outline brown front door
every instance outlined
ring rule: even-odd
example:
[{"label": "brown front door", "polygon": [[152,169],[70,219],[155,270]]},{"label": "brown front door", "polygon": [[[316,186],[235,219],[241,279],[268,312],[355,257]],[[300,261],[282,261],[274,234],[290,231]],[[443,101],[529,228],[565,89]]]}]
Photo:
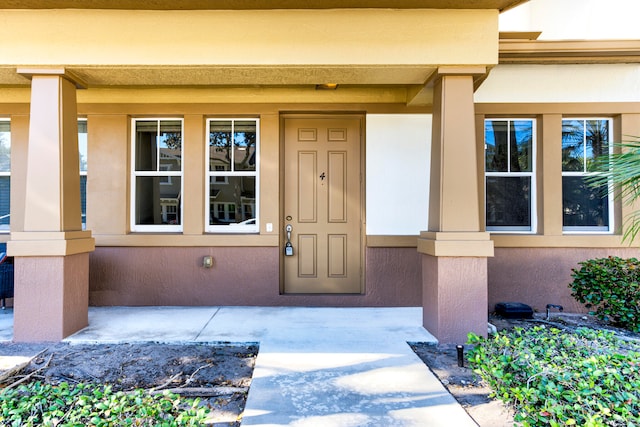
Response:
[{"label": "brown front door", "polygon": [[[334,116],[315,118],[285,118],[284,196],[284,224],[285,228],[283,245],[284,293],[360,293],[362,289],[361,266],[362,260],[361,223],[361,118],[350,116]],[[291,256],[286,256],[287,225],[290,229]]]}]

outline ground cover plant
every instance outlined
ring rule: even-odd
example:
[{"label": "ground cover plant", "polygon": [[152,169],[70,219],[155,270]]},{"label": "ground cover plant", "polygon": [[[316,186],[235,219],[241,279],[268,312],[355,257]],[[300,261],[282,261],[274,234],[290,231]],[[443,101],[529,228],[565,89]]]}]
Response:
[{"label": "ground cover plant", "polygon": [[580,267],[572,270],[573,281],[569,285],[572,291],[572,296],[589,308],[595,316],[602,320],[635,332],[640,332],[640,261],[634,258],[625,259],[611,256],[607,258],[591,259],[579,263]]},{"label": "ground cover plant", "polygon": [[177,395],[168,392],[153,394],[141,389],[128,392],[119,391],[114,392],[109,385],[90,385],[81,383],[70,385],[65,382],[55,385],[48,384],[37,381],[10,389],[5,389],[0,395],[0,423],[4,426],[79,426],[197,426],[202,425],[208,412],[207,408],[200,407],[197,399],[182,399]]},{"label": "ground cover plant", "polygon": [[640,426],[640,342],[618,339],[612,332],[585,328],[568,331],[542,326],[530,328],[516,328],[510,331],[502,331],[486,339],[470,334],[469,341],[474,346],[467,356],[474,369],[491,388],[495,396],[514,408],[515,413],[514,420],[524,427],[535,426],[559,426],[574,425],[591,427],[600,426]]},{"label": "ground cover plant", "polygon": [[241,421],[258,350],[255,344],[207,343],[161,343],[147,342],[123,344],[16,343],[0,343],[0,362],[15,357],[23,362],[0,364],[0,426],[90,426],[94,427],[145,426],[239,426]]}]

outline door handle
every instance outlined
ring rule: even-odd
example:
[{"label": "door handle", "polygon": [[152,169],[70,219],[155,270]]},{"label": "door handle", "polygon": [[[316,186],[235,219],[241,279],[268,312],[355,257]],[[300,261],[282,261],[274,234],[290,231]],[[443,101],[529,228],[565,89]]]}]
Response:
[{"label": "door handle", "polygon": [[285,245],[284,251],[284,255],[287,256],[292,256],[294,255],[293,246],[291,242],[291,236],[292,228],[291,224],[287,224],[285,228],[287,235],[287,241]]}]

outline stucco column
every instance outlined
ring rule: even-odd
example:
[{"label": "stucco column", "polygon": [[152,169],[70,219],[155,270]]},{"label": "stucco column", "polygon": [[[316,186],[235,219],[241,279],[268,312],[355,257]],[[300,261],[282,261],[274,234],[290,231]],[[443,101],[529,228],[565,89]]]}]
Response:
[{"label": "stucco column", "polygon": [[475,74],[484,74],[484,67],[452,68],[441,68],[434,86],[434,96],[430,190],[429,231],[422,232],[418,241],[418,251],[423,254],[422,264],[423,288],[423,325],[442,343],[465,343],[469,332],[487,336],[487,256],[493,256],[493,243],[481,224],[481,196],[479,192],[481,175],[478,169],[473,96],[473,80]]},{"label": "stucco column", "polygon": [[63,69],[19,69],[18,73],[31,78],[31,100],[25,188],[12,188],[12,191],[24,191],[24,214],[22,230],[12,229],[11,239],[8,243],[8,253],[15,258],[14,341],[58,341],[88,325],[88,279],[89,253],[94,250],[95,244],[90,231],[83,231],[81,219],[76,87],[80,83]]}]

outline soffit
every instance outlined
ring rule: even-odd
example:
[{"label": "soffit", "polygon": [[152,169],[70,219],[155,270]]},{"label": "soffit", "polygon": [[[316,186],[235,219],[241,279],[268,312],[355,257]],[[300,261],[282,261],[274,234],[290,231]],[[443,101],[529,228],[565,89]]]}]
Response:
[{"label": "soffit", "polygon": [[[112,87],[204,87],[217,86],[228,87],[247,86],[251,87],[264,86],[289,86],[312,85],[335,82],[341,85],[420,85],[425,83],[436,70],[435,66],[350,66],[338,67],[316,66],[311,67],[275,66],[271,67],[233,66],[198,66],[194,67],[154,66],[137,67],[65,66],[66,70],[76,76],[90,88]],[[16,67],[0,67],[0,84],[10,86],[28,86],[30,82],[28,78],[16,73]]]},{"label": "soffit", "polygon": [[307,0],[303,2],[297,0],[153,0],[3,0],[0,9],[111,9],[140,10],[211,10],[286,9],[323,9],[356,8],[427,9],[495,9],[503,11],[529,1],[530,0]]}]

